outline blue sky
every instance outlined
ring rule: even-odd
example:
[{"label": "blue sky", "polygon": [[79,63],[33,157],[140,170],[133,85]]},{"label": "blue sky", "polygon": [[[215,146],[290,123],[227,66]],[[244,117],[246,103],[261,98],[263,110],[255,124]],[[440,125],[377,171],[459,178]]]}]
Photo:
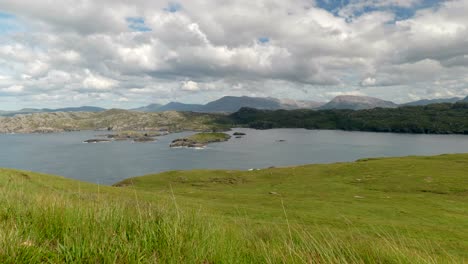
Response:
[{"label": "blue sky", "polygon": [[[387,10],[391,11],[396,14],[396,19],[399,20],[406,19],[412,17],[415,13],[418,10],[430,7],[436,8],[442,1],[436,0],[421,0],[414,5],[410,7],[403,7],[395,5],[390,5],[383,7],[368,6],[363,9],[358,11],[353,14],[359,16],[366,13],[374,11],[383,11]],[[337,15],[340,10],[350,4],[351,0],[317,0],[317,5],[322,8],[328,11]],[[358,1],[352,1],[355,2],[360,2]],[[377,0],[374,1],[378,2]]]},{"label": "blue sky", "polygon": [[0,11],[0,34],[4,34],[13,32],[17,32],[21,30],[22,29],[18,21],[17,20],[15,15],[9,13],[3,12]]},{"label": "blue sky", "polygon": [[141,17],[130,17],[126,19],[128,23],[128,27],[133,30],[141,32],[144,32],[151,31],[151,27],[150,29],[145,23],[145,19]]}]

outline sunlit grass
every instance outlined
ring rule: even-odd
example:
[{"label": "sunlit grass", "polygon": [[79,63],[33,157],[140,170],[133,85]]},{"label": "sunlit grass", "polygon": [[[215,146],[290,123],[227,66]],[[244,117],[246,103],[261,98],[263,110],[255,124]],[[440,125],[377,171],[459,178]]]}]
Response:
[{"label": "sunlit grass", "polygon": [[327,165],[313,165],[290,168],[269,169],[250,172],[238,171],[208,171],[174,172],[126,180],[125,187],[100,186],[57,177],[13,170],[0,170],[0,263],[70,263],[74,262],[91,263],[463,263],[467,257],[468,226],[467,187],[468,155],[446,155],[432,158],[418,157],[373,160]]}]

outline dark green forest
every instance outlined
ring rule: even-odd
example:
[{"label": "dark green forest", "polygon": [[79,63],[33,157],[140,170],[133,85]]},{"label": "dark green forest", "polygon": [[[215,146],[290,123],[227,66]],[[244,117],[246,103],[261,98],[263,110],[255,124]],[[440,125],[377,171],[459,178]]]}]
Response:
[{"label": "dark green forest", "polygon": [[306,109],[298,110],[261,110],[250,108],[243,108],[236,112],[230,115],[216,120],[220,124],[235,127],[247,127],[257,129],[290,128],[323,129],[357,131],[433,134],[468,134],[468,103],[459,102],[454,104],[435,104],[424,106],[406,106],[392,109],[388,108],[378,108],[367,110],[310,110]]}]

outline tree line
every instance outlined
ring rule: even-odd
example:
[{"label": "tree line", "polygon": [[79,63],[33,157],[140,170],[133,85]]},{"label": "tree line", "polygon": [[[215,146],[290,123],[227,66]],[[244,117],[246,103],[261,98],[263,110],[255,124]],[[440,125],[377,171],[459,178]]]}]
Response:
[{"label": "tree line", "polygon": [[251,108],[241,108],[238,112],[219,118],[216,122],[221,125],[227,125],[233,127],[247,127],[257,129],[288,128],[323,129],[357,131],[433,134],[468,134],[468,103],[459,102],[454,104],[447,103],[422,106],[406,106],[395,108],[377,108],[366,110],[312,110],[308,109],[292,110],[262,110]]}]

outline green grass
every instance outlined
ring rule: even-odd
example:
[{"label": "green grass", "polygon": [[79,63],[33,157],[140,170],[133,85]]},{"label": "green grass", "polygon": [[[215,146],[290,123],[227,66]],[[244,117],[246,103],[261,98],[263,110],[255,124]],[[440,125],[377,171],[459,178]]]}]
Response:
[{"label": "green grass", "polygon": [[120,187],[100,186],[48,175],[12,170],[0,170],[0,263],[76,262],[89,263],[465,263],[468,258],[468,154],[416,157],[361,160],[357,162],[265,169],[254,171],[227,171],[219,170],[175,171],[129,179],[119,183]]},{"label": "green grass", "polygon": [[219,142],[226,141],[230,139],[230,135],[229,135],[225,133],[213,132],[215,133],[202,132],[204,133],[197,133],[186,138],[189,140],[197,143],[204,144],[214,142]]}]

